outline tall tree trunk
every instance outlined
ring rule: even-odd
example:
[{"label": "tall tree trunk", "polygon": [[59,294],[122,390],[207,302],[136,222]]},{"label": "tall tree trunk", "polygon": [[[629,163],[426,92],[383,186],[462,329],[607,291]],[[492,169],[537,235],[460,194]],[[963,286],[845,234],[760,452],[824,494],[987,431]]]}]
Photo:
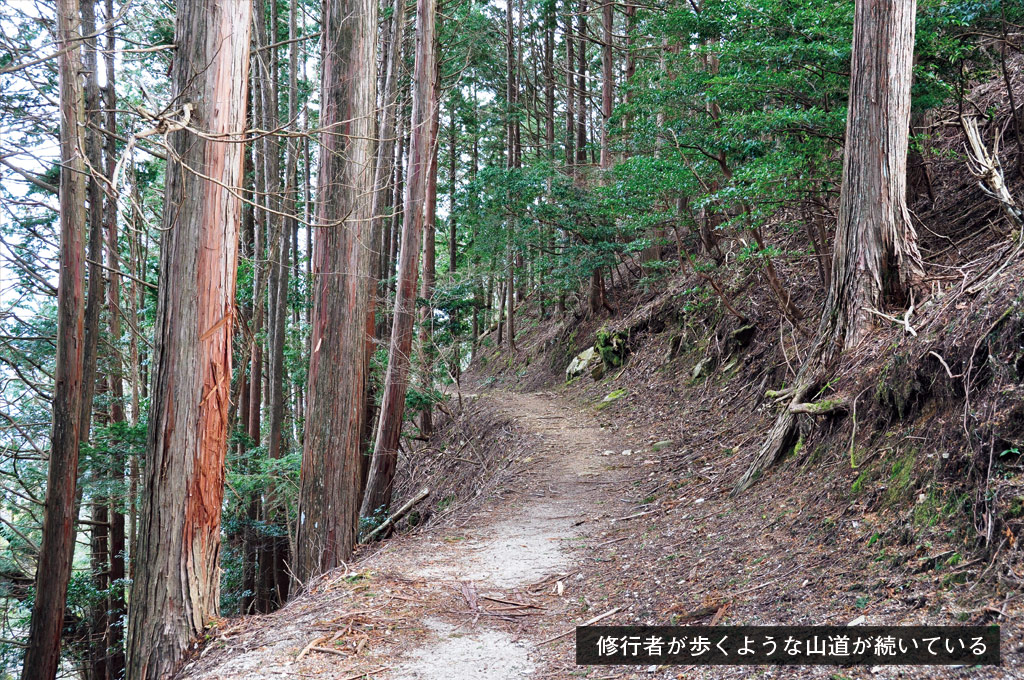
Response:
[{"label": "tall tree trunk", "polygon": [[449,147],[448,170],[449,186],[448,207],[449,233],[448,237],[449,275],[453,280],[457,269],[458,251],[456,208],[456,177],[458,125],[454,103],[450,108],[449,131]]},{"label": "tall tree trunk", "polygon": [[425,213],[427,176],[429,172],[431,124],[435,102],[435,24],[436,0],[417,0],[417,23],[408,167],[405,191],[402,235],[393,323],[382,403],[373,456],[361,511],[362,516],[367,517],[390,506],[397,455],[403,420],[410,365],[409,360],[412,345],[419,258]]},{"label": "tall tree trunk", "polygon": [[[399,75],[402,63],[405,28],[405,0],[393,0],[390,27],[390,40],[384,44],[386,55],[383,77],[381,122],[375,172],[371,236],[371,242],[375,250],[371,270],[371,303],[368,313],[367,362],[371,359],[378,343],[383,341],[387,326],[384,312],[387,290],[384,282],[390,277],[390,261],[389,257],[394,189],[396,134],[399,103],[398,96]],[[367,380],[366,413],[363,425],[362,442],[360,497],[365,485],[372,454],[376,407],[376,396],[372,382]]]},{"label": "tall tree trunk", "polygon": [[[270,258],[271,273],[268,294],[271,301],[268,350],[268,457],[272,460],[279,460],[285,452],[283,446],[286,397],[284,388],[285,372],[284,364],[285,352],[291,241],[297,230],[296,213],[299,207],[296,199],[297,141],[289,136],[286,147],[285,188],[282,199],[272,204],[290,217],[276,216],[280,226],[273,240],[275,245]],[[257,610],[267,613],[286,602],[290,578],[287,573],[288,541],[284,532],[272,531],[263,536],[259,558],[260,580]],[[297,97],[298,93],[298,43],[291,42],[288,75],[288,121],[295,121],[298,117]],[[282,528],[285,523],[277,496],[272,490],[264,494],[263,513],[265,526]],[[289,39],[294,41],[297,36],[297,6],[292,2],[289,14]],[[274,110],[265,112],[265,118],[276,127],[279,123],[277,112],[277,96],[269,102]],[[270,173],[276,173],[280,166],[276,145],[270,149]],[[267,39],[274,41],[275,35],[272,31]],[[271,77],[277,69],[270,69]]]},{"label": "tall tree trunk", "polygon": [[[177,47],[172,73],[174,101],[182,102],[181,116],[203,135],[184,129],[169,134],[170,147],[180,162],[167,163],[164,224],[156,323],[156,346],[135,581],[130,604],[128,640],[128,677],[134,680],[161,680],[173,674],[194,640],[219,612],[220,518],[225,470],[231,365],[231,341],[241,204],[233,188],[241,185],[244,147],[239,138],[246,122],[251,4],[248,0],[178,0],[175,36]],[[195,173],[201,167],[208,180]]]},{"label": "tall tree trunk", "polygon": [[60,661],[60,647],[67,591],[75,545],[75,515],[83,384],[84,346],[84,300],[85,162],[85,149],[81,133],[85,119],[83,94],[79,76],[82,69],[79,5],[78,0],[57,0],[57,25],[58,69],[61,124],[60,137],[61,172],[59,194],[60,245],[57,314],[58,318],[56,363],[54,379],[51,440],[41,545],[36,569],[35,592],[27,647],[22,669],[22,680],[52,680],[56,675]]},{"label": "tall tree trunk", "polygon": [[83,68],[86,73],[85,93],[86,123],[85,138],[89,177],[87,188],[89,233],[87,249],[88,279],[85,315],[85,341],[83,359],[83,388],[81,406],[80,440],[87,444],[90,436],[93,397],[95,392],[97,356],[100,311],[104,303],[102,262],[103,254],[103,236],[104,200],[101,179],[103,170],[101,130],[103,126],[98,70],[99,66],[96,31],[95,10],[96,0],[87,0],[82,6],[82,32],[86,36],[83,57]]},{"label": "tall tree trunk", "polygon": [[579,0],[578,27],[578,38],[577,56],[578,60],[576,72],[577,80],[577,117],[576,130],[577,134],[576,149],[576,163],[581,164],[587,164],[587,126],[588,122],[587,87],[586,79],[587,69],[587,0]]},{"label": "tall tree trunk", "polygon": [[[566,134],[565,150],[566,162],[567,167],[572,168],[571,174],[575,174],[574,168],[575,162],[575,140],[576,136],[575,127],[576,106],[575,97],[575,43],[576,45],[573,15],[571,11],[567,11],[565,20],[564,39],[566,46]],[[570,3],[566,2],[567,8]]]},{"label": "tall tree trunk", "polygon": [[781,412],[758,454],[738,484],[734,493],[749,487],[761,473],[777,461],[791,441],[799,407],[807,396],[813,394],[843,350],[855,347],[869,334],[873,322],[868,309],[879,309],[886,300],[903,306],[923,275],[923,265],[906,205],[906,173],[916,5],[915,0],[858,0],[855,10],[850,89],[839,216],[830,287],[814,347],[795,379],[791,403]]},{"label": "tall tree trunk", "polygon": [[[109,563],[110,559],[109,538],[108,509],[105,498],[92,502],[91,516],[90,567],[93,573],[93,586],[100,592],[107,590],[109,586]],[[108,680],[108,671],[106,642],[109,617],[106,598],[99,598],[90,615],[89,652],[89,662],[88,677],[92,680]]]},{"label": "tall tree trunk", "polygon": [[[506,0],[506,80],[507,132],[506,138],[507,150],[506,169],[511,170],[516,167],[516,141],[518,126],[517,93],[517,66],[513,17],[512,0]],[[515,353],[514,293],[515,289],[514,217],[510,216],[506,220],[506,278],[505,287],[507,298],[505,305],[505,320],[507,327],[504,335],[511,355]]]},{"label": "tall tree trunk", "polygon": [[545,94],[545,129],[546,157],[550,160],[554,160],[555,154],[554,142],[555,138],[555,77],[554,54],[557,6],[555,0],[546,0],[544,7],[544,27],[543,70]]},{"label": "tall tree trunk", "polygon": [[[87,187],[89,236],[87,250],[88,273],[87,300],[85,314],[85,342],[83,354],[83,385],[81,407],[80,440],[85,444],[89,443],[96,379],[100,311],[104,304],[104,276],[102,268],[104,233],[104,193],[100,182],[106,167],[103,161],[104,142],[102,132],[105,128],[99,79],[99,38],[96,34],[96,0],[86,0],[81,6],[83,34],[85,38],[83,65],[85,71],[86,147],[90,175]],[[109,551],[108,498],[98,493],[92,501],[93,524],[90,528],[91,538],[91,564],[94,586],[101,592],[109,587]],[[90,614],[91,635],[89,639],[90,673],[95,680],[106,680],[108,672],[106,639],[109,620],[109,608],[104,598],[99,600]]]},{"label": "tall tree trunk", "polygon": [[601,169],[607,171],[611,165],[611,160],[609,144],[610,122],[612,112],[615,86],[614,77],[613,50],[613,23],[614,17],[612,0],[605,0],[602,6],[602,87],[601,114],[600,165]]},{"label": "tall tree trunk", "polygon": [[[109,615],[106,644],[108,652],[107,673],[112,680],[118,680],[124,676],[126,659],[123,647],[123,622],[126,611],[125,589],[126,567],[125,561],[126,541],[125,531],[126,523],[125,507],[130,505],[113,496],[108,499],[110,524],[110,565],[109,582],[112,587],[107,603]],[[112,352],[109,372],[110,418],[113,423],[125,423],[127,419],[124,402],[124,364],[119,347],[122,335],[120,301],[120,264],[118,245],[118,212],[116,199],[110,198],[106,201],[105,226],[107,264],[111,271],[106,289],[110,337],[115,346]],[[114,24],[108,29],[105,56],[106,82],[105,99],[107,135],[105,154],[105,172],[108,179],[113,180],[117,159],[116,137],[116,118],[115,57],[116,41]],[[119,488],[124,482],[126,463],[124,455],[113,455],[110,464],[110,479]],[[108,22],[114,18],[113,0],[106,0],[105,12]]]},{"label": "tall tree trunk", "polygon": [[[431,302],[434,292],[436,277],[437,192],[440,108],[440,69],[435,61],[435,75],[433,113],[430,129],[430,156],[425,195],[422,277],[420,297],[428,303],[422,314],[420,331],[421,365],[421,383],[424,390],[431,390],[433,385],[434,351],[432,343],[433,309]],[[433,429],[432,408],[428,400],[420,414],[420,435],[429,436]],[[439,53],[438,45],[435,45],[435,54]]]},{"label": "tall tree trunk", "polygon": [[[602,79],[600,157],[600,169],[606,174],[611,166],[611,158],[609,146],[610,118],[612,113],[614,90],[614,78],[612,44],[613,34],[613,6],[610,0],[606,0],[602,6]],[[600,267],[596,267],[592,273],[590,285],[589,304],[591,313],[597,314],[606,306],[604,278]],[[602,176],[602,182],[606,182],[606,177]]]},{"label": "tall tree trunk", "polygon": [[366,383],[369,371],[366,359],[366,323],[370,292],[371,225],[374,181],[374,142],[376,111],[376,75],[377,0],[324,0],[322,27],[321,125],[323,129],[314,249],[312,343],[308,382],[307,409],[299,495],[297,549],[293,570],[300,584],[349,560],[357,538],[362,422],[365,415]]}]

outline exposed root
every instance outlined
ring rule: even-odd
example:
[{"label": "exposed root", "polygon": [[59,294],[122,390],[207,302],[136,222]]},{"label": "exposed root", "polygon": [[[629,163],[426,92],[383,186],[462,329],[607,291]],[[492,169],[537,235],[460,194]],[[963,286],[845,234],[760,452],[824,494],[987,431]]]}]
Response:
[{"label": "exposed root", "polygon": [[761,474],[776,463],[782,456],[792,440],[796,422],[797,413],[791,410],[792,406],[802,405],[813,384],[807,381],[801,381],[793,389],[790,407],[782,410],[768,434],[761,448],[733,490],[730,496],[735,496],[747,489],[760,478]]},{"label": "exposed root", "polygon": [[848,411],[848,406],[844,399],[831,399],[817,402],[795,403],[791,403],[788,408],[789,412],[795,414],[824,415],[840,411]]}]

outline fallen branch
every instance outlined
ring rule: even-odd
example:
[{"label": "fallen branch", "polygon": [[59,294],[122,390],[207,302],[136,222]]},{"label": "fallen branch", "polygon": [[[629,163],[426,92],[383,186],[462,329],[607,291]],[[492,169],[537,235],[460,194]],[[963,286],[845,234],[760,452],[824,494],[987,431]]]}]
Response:
[{"label": "fallen branch", "polygon": [[523,608],[546,609],[546,607],[528,603],[522,603],[485,595],[480,595],[481,598],[491,601],[513,606],[519,608]]},{"label": "fallen branch", "polygon": [[417,504],[430,495],[429,488],[424,488],[398,510],[366,536],[362,542],[367,543],[377,535],[392,526],[413,508]]},{"label": "fallen branch", "polygon": [[[580,625],[585,626],[592,625],[617,613],[621,610],[621,607],[617,607],[605,613],[591,619]],[[538,643],[538,646],[559,640],[575,632],[575,628]]]},{"label": "fallen branch", "polygon": [[300,652],[296,658],[296,661],[300,661],[306,654],[321,643],[327,640],[331,636],[327,635],[323,635],[314,639],[305,646]]},{"label": "fallen branch", "polygon": [[386,666],[382,666],[377,668],[351,675],[341,679],[342,680],[358,680],[369,677],[373,674],[376,674],[389,669],[390,668]]},{"label": "fallen branch", "polygon": [[614,522],[623,521],[634,519],[661,512],[660,507],[658,509],[642,512],[622,517],[614,518],[610,521]]},{"label": "fallen branch", "polygon": [[904,314],[903,318],[898,318],[868,307],[864,307],[864,310],[870,313],[893,322],[903,327],[907,333],[913,337],[917,337],[917,332],[910,326],[909,319],[915,309],[912,303],[911,306]]}]

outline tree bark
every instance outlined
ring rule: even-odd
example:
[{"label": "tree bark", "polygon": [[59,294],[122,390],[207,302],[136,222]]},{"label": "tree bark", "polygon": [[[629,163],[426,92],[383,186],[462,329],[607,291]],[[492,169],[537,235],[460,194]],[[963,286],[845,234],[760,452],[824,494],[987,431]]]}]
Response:
[{"label": "tree bark", "polygon": [[[421,383],[423,389],[429,391],[433,385],[433,369],[434,361],[432,342],[433,308],[430,301],[434,293],[436,277],[436,243],[437,221],[436,217],[440,110],[439,102],[440,88],[440,70],[435,61],[435,76],[433,114],[431,121],[429,167],[425,192],[423,254],[421,289],[420,297],[428,303],[422,314],[420,329]],[[432,408],[428,400],[420,414],[420,436],[429,436],[433,429]],[[435,44],[435,55],[440,51]]]},{"label": "tree bark", "polygon": [[241,203],[234,188],[241,184],[244,146],[239,142],[246,118],[251,3],[247,0],[179,0],[175,32],[177,48],[172,71],[174,100],[181,108],[174,117],[188,118],[190,127],[204,132],[203,136],[184,128],[168,135],[173,160],[167,167],[151,405],[135,579],[130,606],[128,641],[128,677],[132,680],[161,680],[173,675],[192,643],[219,612],[220,516],[224,483],[231,368],[231,343]]},{"label": "tree bark", "polygon": [[[371,265],[371,296],[367,319],[368,334],[366,348],[366,362],[370,361],[378,343],[383,341],[387,326],[384,312],[387,293],[386,281],[390,276],[390,245],[394,187],[396,136],[399,103],[398,96],[399,71],[402,65],[405,24],[405,0],[393,0],[390,27],[390,39],[384,42],[385,60],[383,77],[381,121],[375,171],[371,233],[371,242],[375,251]],[[367,380],[366,412],[363,424],[362,442],[360,498],[364,489],[369,470],[373,447],[373,438],[376,413],[376,395],[373,383]]]},{"label": "tree bark", "polygon": [[586,76],[587,72],[587,0],[579,0],[578,28],[577,67],[576,71],[577,81],[576,91],[577,95],[577,117],[576,130],[577,134],[576,147],[576,163],[584,166],[587,162],[587,92]]},{"label": "tree bark", "polygon": [[566,166],[570,168],[570,174],[575,164],[575,118],[576,114],[575,105],[575,37],[573,16],[571,12],[566,12],[564,39],[566,46],[566,131],[565,153],[566,157]]},{"label": "tree bark", "polygon": [[916,4],[915,0],[859,0],[856,4],[847,127],[839,215],[830,287],[813,348],[795,380],[792,400],[778,417],[761,449],[733,492],[745,490],[782,456],[793,437],[797,412],[807,396],[812,395],[842,351],[856,346],[869,334],[874,322],[868,309],[879,309],[886,300],[903,306],[923,275],[923,265],[906,204],[906,173]]},{"label": "tree bark", "polygon": [[322,136],[317,207],[317,228],[314,241],[312,343],[308,383],[307,409],[298,506],[297,554],[292,568],[300,585],[350,559],[357,537],[363,423],[368,375],[366,318],[370,303],[370,260],[374,249],[369,242],[373,208],[376,87],[377,0],[323,0],[321,115]]},{"label": "tree bark", "polygon": [[41,544],[36,570],[35,593],[27,647],[22,668],[22,680],[53,680],[59,668],[62,625],[75,545],[75,517],[84,367],[84,300],[85,162],[85,148],[81,133],[85,119],[83,93],[79,75],[82,69],[79,5],[78,0],[57,0],[57,33],[60,116],[60,151],[62,167],[59,192],[60,259],[57,308],[58,326],[52,414],[51,442]]},{"label": "tree bark", "polygon": [[[113,586],[107,604],[109,611],[106,645],[108,650],[107,673],[112,680],[124,677],[126,659],[123,647],[123,618],[126,612],[125,588],[126,566],[125,562],[126,540],[126,503],[115,497],[109,497],[110,507],[110,566],[109,583]],[[110,418],[113,423],[125,423],[127,419],[124,402],[124,364],[119,348],[122,335],[120,303],[120,274],[120,259],[118,247],[118,215],[116,199],[108,198],[106,202],[105,227],[107,264],[111,271],[106,289],[110,336],[115,346],[111,354],[109,376]],[[107,131],[105,157],[107,178],[113,180],[117,160],[116,127],[115,51],[116,47],[115,29],[112,24],[108,30],[105,57],[106,78],[105,101]],[[123,455],[115,455],[110,462],[110,478],[119,486],[124,484],[126,461]],[[105,0],[105,11],[108,21],[114,16],[113,0]]]},{"label": "tree bark", "polygon": [[402,235],[398,266],[398,278],[388,364],[373,456],[361,511],[362,516],[367,517],[390,506],[398,446],[401,434],[410,365],[409,359],[412,346],[419,258],[425,214],[427,176],[429,172],[431,125],[435,103],[435,0],[417,0],[417,23],[408,167],[405,191]]}]

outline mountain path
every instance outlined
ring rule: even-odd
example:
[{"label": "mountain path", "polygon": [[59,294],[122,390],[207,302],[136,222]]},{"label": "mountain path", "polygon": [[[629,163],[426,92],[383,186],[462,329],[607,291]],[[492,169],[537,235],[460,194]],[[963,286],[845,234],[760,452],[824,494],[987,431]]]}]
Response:
[{"label": "mountain path", "polygon": [[[602,545],[617,516],[632,514],[616,490],[628,483],[627,474],[639,462],[613,429],[601,425],[596,412],[565,403],[554,393],[489,392],[472,398],[488,401],[485,407],[513,422],[517,429],[518,469],[523,470],[461,517],[456,509],[454,523],[391,539],[349,567],[350,575],[332,575],[309,588],[316,596],[305,595],[266,617],[248,617],[243,631],[227,630],[187,667],[182,677],[210,680],[235,680],[264,677],[399,680],[505,680],[540,677],[539,672],[558,655],[571,654],[571,630],[586,619],[601,613],[577,567],[587,557],[584,549]],[[375,619],[363,643],[340,647],[363,615]],[[326,635],[348,620],[342,635]]]},{"label": "mountain path", "polygon": [[[527,435],[534,435],[540,443],[527,453],[533,464],[516,485],[515,493],[475,516],[471,522],[471,538],[466,542],[434,544],[438,551],[426,557],[417,550],[405,573],[418,577],[469,585],[477,594],[515,602],[515,592],[552,576],[569,578],[578,558],[572,545],[584,534],[586,523],[603,520],[594,510],[606,502],[595,482],[616,482],[621,475],[609,468],[623,449],[609,448],[613,435],[599,425],[595,417],[562,404],[552,392],[528,394],[500,393],[486,396],[496,402],[493,410],[514,420]],[[409,651],[389,676],[394,680],[495,680],[532,677],[550,651],[536,640],[558,623],[567,631],[577,623],[555,613],[546,617],[527,617],[514,633],[503,631],[477,616],[456,626],[431,617],[424,622],[434,635]],[[553,588],[566,590],[566,581],[556,578]]]}]

